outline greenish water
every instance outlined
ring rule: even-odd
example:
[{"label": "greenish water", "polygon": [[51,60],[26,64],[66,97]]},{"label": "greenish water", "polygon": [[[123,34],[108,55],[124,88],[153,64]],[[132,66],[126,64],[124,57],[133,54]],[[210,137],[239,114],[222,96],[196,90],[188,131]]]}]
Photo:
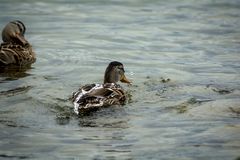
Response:
[{"label": "greenish water", "polygon": [[[191,0],[176,1],[136,0],[102,0],[38,1],[1,0],[0,9],[0,29],[4,27],[7,22],[17,19],[22,20],[27,28],[26,37],[32,45],[37,55],[37,61],[28,71],[0,75],[0,159],[138,159],[182,159],[186,160],[205,159],[235,159],[240,156],[240,37],[240,1],[236,0],[203,1]],[[79,118],[73,114],[73,106],[68,100],[72,93],[81,85],[88,83],[102,82],[105,69],[108,63],[113,60],[121,61],[125,66],[126,74],[133,82],[132,86],[122,85],[126,90],[132,94],[132,100],[123,107],[113,107],[98,111],[89,116]]]}]

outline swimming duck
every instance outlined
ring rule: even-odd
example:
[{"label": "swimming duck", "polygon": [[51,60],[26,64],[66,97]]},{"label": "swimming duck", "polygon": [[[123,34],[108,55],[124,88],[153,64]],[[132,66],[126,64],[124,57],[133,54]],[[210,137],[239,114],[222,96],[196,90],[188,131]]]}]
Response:
[{"label": "swimming duck", "polygon": [[0,46],[0,66],[10,66],[8,65],[23,66],[30,65],[36,61],[35,53],[33,52],[32,47],[27,40],[26,40],[24,36],[26,29],[25,25],[21,21],[17,20],[15,21],[9,22],[4,28],[2,31],[2,39],[3,41]]},{"label": "swimming duck", "polygon": [[124,74],[124,67],[122,63],[115,61],[114,61],[110,63],[109,64],[105,71],[104,79],[104,83],[102,84],[89,84],[82,87],[80,87],[78,91],[73,93],[72,101],[74,105],[74,112],[79,115],[82,114],[86,113],[90,111],[96,110],[100,108],[109,106],[114,105],[122,105],[124,104],[126,100],[126,96],[125,92],[122,87],[116,82],[120,81],[126,83],[131,84],[131,83],[126,77]]}]

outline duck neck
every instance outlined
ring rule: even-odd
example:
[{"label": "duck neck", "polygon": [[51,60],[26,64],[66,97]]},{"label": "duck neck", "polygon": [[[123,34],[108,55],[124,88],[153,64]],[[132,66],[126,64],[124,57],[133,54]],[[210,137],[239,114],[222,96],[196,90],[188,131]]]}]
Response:
[{"label": "duck neck", "polygon": [[111,71],[107,70],[106,70],[104,78],[104,84],[107,83],[117,83],[119,80],[119,75],[118,74],[113,71],[115,70],[109,70]]}]

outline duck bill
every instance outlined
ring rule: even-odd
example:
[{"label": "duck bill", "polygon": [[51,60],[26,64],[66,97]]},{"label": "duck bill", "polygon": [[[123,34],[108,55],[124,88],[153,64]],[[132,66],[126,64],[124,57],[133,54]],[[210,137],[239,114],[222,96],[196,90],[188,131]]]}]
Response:
[{"label": "duck bill", "polygon": [[127,79],[125,75],[122,75],[120,80],[121,82],[130,84],[131,82]]},{"label": "duck bill", "polygon": [[24,45],[28,44],[28,42],[24,37],[24,36],[17,34],[16,35],[16,39],[23,45]]}]

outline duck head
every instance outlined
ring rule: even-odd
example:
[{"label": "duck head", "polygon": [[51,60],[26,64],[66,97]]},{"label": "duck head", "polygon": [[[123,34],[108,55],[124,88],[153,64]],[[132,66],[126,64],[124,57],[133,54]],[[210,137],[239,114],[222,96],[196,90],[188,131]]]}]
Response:
[{"label": "duck head", "polygon": [[104,79],[104,83],[117,83],[118,81],[122,81],[121,82],[130,84],[131,83],[126,77],[124,73],[125,73],[124,67],[122,63],[115,61],[112,62],[111,61],[106,69]]},{"label": "duck head", "polygon": [[2,31],[2,38],[3,42],[17,44],[24,45],[28,44],[28,42],[24,37],[24,36],[26,29],[25,25],[23,24],[24,23],[18,20],[16,20],[11,22],[10,22],[6,25]]}]

